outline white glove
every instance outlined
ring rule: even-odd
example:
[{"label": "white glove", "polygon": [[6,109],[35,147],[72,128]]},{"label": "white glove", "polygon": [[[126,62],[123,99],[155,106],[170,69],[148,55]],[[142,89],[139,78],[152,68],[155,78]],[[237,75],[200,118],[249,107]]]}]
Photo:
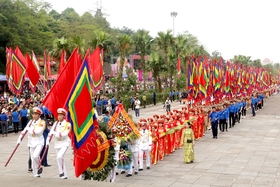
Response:
[{"label": "white glove", "polygon": [[33,132],[33,128],[28,128],[28,133],[31,134],[35,134]]},{"label": "white glove", "polygon": [[56,138],[60,137],[60,133],[58,132],[56,132],[55,135],[55,137],[58,137]]},{"label": "white glove", "polygon": [[46,146],[49,146],[50,143],[47,139],[46,144]]},{"label": "white glove", "polygon": [[17,144],[20,144],[21,142],[21,137],[19,137],[17,141]]},{"label": "white glove", "polygon": [[48,133],[54,135],[56,134],[56,131],[52,130]]}]

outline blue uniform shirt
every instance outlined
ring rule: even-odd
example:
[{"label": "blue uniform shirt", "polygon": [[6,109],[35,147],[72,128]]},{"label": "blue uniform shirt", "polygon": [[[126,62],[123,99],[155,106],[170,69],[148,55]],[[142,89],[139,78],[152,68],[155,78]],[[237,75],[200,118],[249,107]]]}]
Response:
[{"label": "blue uniform shirt", "polygon": [[221,112],[220,119],[224,119],[228,120],[229,116],[229,109],[227,108],[222,111]]},{"label": "blue uniform shirt", "polygon": [[103,103],[102,100],[98,100],[97,104],[98,106],[102,106]]},{"label": "blue uniform shirt", "polygon": [[215,122],[219,120],[220,112],[214,111],[216,112],[211,112],[209,116],[210,117],[210,121],[213,122]]},{"label": "blue uniform shirt", "polygon": [[234,105],[231,105],[228,107],[229,111],[229,112],[234,113],[235,112],[235,108]]},{"label": "blue uniform shirt", "polygon": [[103,119],[104,119],[104,123],[107,125],[109,121],[109,117],[105,115]]},{"label": "blue uniform shirt", "polygon": [[8,120],[8,116],[4,113],[3,113],[1,114],[0,115],[0,121],[7,121]]},{"label": "blue uniform shirt", "polygon": [[26,109],[21,109],[20,112],[20,116],[23,117],[27,117],[27,115],[28,113]]},{"label": "blue uniform shirt", "polygon": [[12,112],[12,121],[15,122],[19,122],[19,113],[17,111],[13,111],[15,112]]}]

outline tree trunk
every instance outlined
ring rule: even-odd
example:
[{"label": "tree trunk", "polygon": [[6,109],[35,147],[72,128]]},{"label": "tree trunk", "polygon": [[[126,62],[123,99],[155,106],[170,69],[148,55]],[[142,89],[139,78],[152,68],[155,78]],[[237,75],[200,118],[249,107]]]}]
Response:
[{"label": "tree trunk", "polygon": [[122,87],[123,79],[122,74],[123,76],[124,61],[125,61],[124,52],[121,52],[120,59],[120,66],[118,71],[118,75],[117,88],[117,95],[116,97],[118,98],[120,92],[122,92]]},{"label": "tree trunk", "polygon": [[157,78],[158,84],[158,88],[160,93],[162,93],[162,88],[161,79],[159,75]]},{"label": "tree trunk", "polygon": [[141,60],[143,71],[143,77],[144,89],[146,92],[146,84],[145,71],[145,58],[143,54],[141,52]]},{"label": "tree trunk", "polygon": [[169,85],[170,91],[172,91],[172,76],[173,78],[172,74],[172,70],[169,71],[171,71],[169,77],[170,80]]},{"label": "tree trunk", "polygon": [[186,62],[187,60],[185,69],[186,79],[186,89],[188,92],[188,70],[189,72],[188,67],[189,62],[188,61],[188,56],[186,60]]}]

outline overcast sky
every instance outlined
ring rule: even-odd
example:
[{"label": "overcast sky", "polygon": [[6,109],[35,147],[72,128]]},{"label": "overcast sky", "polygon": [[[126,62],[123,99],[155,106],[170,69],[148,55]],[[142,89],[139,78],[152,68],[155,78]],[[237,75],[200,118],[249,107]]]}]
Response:
[{"label": "overcast sky", "polygon": [[[279,0],[102,0],[102,6],[103,12],[107,14],[107,19],[112,27],[117,27],[121,28],[125,26],[134,30],[141,29],[149,30],[152,36],[156,36],[158,31],[166,31],[173,28],[173,19],[170,14],[173,11],[179,13],[175,19],[175,35],[187,31],[196,36],[205,47],[210,54],[217,49],[225,59],[229,59],[236,55],[242,55],[251,56],[251,60],[268,58],[274,62],[280,62],[280,55],[279,51],[280,39],[280,21]],[[97,0],[44,0],[53,4],[53,8],[59,12],[63,11],[68,7],[72,7],[81,15],[87,11],[95,11],[97,7]]]}]

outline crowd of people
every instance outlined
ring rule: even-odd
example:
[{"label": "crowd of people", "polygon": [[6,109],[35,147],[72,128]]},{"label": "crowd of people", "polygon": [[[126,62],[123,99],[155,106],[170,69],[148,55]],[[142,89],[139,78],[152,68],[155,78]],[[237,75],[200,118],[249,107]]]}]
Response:
[{"label": "crowd of people", "polygon": [[[129,147],[133,154],[132,163],[130,168],[120,169],[115,168],[111,176],[111,182],[116,181],[116,174],[121,173],[121,174],[125,173],[125,169],[128,171],[126,177],[132,176],[134,169],[134,174],[136,175],[144,169],[144,157],[146,157],[146,168],[150,169],[151,165],[154,165],[161,161],[166,157],[178,149],[184,147],[184,163],[191,163],[195,160],[194,151],[194,146],[195,142],[203,137],[207,130],[212,130],[213,139],[218,139],[218,135],[221,133],[225,133],[238,124],[250,113],[252,117],[256,117],[256,111],[260,111],[264,105],[264,98],[269,96],[277,90],[272,90],[259,93],[255,93],[250,96],[244,97],[237,97],[234,99],[227,99],[218,104],[207,104],[200,102],[192,106],[190,101],[180,110],[175,110],[171,111],[169,107],[167,107],[167,114],[157,115],[153,115],[153,117],[147,119],[141,118],[138,124],[139,130],[141,137],[128,143]],[[118,161],[120,146],[121,145],[115,144],[115,149],[116,153],[115,158]],[[168,97],[166,104],[172,101]],[[115,140],[116,143],[121,141]]]},{"label": "crowd of people", "polygon": [[[192,163],[194,160],[194,143],[204,136],[207,130],[212,129],[213,139],[218,139],[218,132],[222,133],[227,132],[230,128],[234,128],[236,124],[241,122],[241,119],[246,117],[248,108],[252,109],[252,116],[256,116],[256,112],[262,109],[265,96],[271,95],[272,91],[261,93],[256,93],[251,96],[244,97],[240,97],[230,100],[226,99],[221,103],[212,105],[201,102],[196,103],[194,106],[192,102],[187,102],[185,106],[180,110],[171,110],[170,106],[173,100],[181,98],[174,91],[165,102],[166,114],[162,115],[153,115],[153,117],[146,119],[140,117],[140,108],[144,106],[137,97],[131,99],[132,107],[135,112],[136,117],[140,118],[138,126],[141,137],[129,143],[129,148],[133,154],[133,160],[130,168],[127,168],[128,172],[126,176],[129,177],[133,175],[133,169],[135,174],[144,169],[144,157],[146,162],[146,168],[150,169],[151,165],[156,164],[167,156],[171,154],[176,150],[184,147],[184,163]],[[55,148],[57,151],[57,162],[59,170],[59,177],[65,179],[67,178],[65,166],[63,159],[65,153],[70,144],[70,140],[68,134],[71,128],[71,124],[65,121],[66,112],[63,108],[58,109],[58,114],[61,115],[56,122],[52,114],[42,103],[42,96],[38,93],[31,93],[27,91],[20,97],[10,94],[1,94],[0,116],[2,135],[3,137],[8,136],[9,127],[13,127],[13,131],[16,136],[19,132],[19,137],[17,143],[20,144],[24,135],[28,133],[28,145],[30,158],[28,170],[33,173],[33,177],[39,177],[42,172],[42,167],[38,168],[40,164],[45,167],[50,166],[47,161],[47,149],[53,136],[55,139]],[[107,125],[117,106],[121,102],[120,98],[116,99],[114,97],[108,98],[97,95],[92,99],[95,101],[95,106],[98,116],[104,116],[102,119]],[[115,150],[115,159],[118,160],[120,145],[116,139]],[[116,167],[111,174],[111,182],[115,181],[118,170]],[[120,173],[125,173],[125,170],[120,170]],[[145,97],[141,99],[145,102]]]}]

